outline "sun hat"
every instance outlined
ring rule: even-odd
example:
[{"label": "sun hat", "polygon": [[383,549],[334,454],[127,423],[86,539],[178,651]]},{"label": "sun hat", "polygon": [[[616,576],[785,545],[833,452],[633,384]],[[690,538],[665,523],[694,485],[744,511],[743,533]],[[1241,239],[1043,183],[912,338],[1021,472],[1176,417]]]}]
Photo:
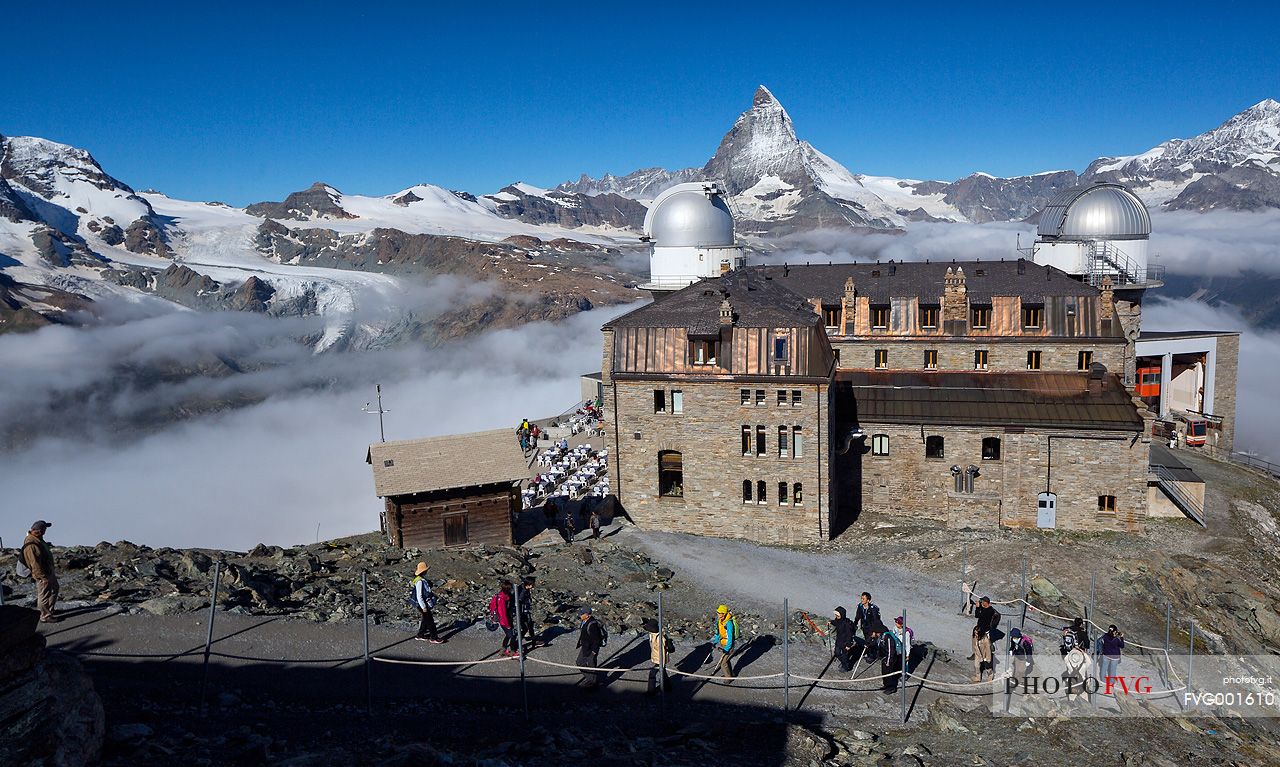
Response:
[{"label": "sun hat", "polygon": [[425,573],[429,570],[429,565],[424,562],[419,562],[416,567],[415,571],[415,575],[421,575]]}]

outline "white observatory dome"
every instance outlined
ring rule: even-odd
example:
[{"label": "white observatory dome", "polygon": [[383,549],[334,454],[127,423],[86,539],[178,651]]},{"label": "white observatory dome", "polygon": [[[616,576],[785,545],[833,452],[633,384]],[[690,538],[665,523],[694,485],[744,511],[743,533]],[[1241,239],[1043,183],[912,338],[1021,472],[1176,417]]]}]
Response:
[{"label": "white observatory dome", "polygon": [[1042,212],[1037,234],[1044,240],[1130,240],[1147,239],[1152,231],[1148,209],[1135,194],[1119,184],[1100,183],[1065,190],[1052,200]]},{"label": "white observatory dome", "polygon": [[733,217],[722,195],[722,188],[712,182],[695,182],[676,185],[659,194],[646,214],[643,229],[654,245],[661,247],[685,247],[706,248],[731,247],[735,245]]}]

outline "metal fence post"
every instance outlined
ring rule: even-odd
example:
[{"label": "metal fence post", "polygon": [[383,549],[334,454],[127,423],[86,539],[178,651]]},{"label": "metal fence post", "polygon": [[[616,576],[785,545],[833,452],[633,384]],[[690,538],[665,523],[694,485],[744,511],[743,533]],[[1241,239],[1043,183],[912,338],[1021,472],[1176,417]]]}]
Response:
[{"label": "metal fence post", "polygon": [[901,685],[900,696],[901,713],[903,722],[907,722],[907,666],[910,656],[910,642],[907,630],[906,611],[903,607],[902,614],[902,631],[900,653],[901,651],[901,664],[900,681]]},{"label": "metal fence post", "polygon": [[213,587],[211,593],[206,642],[203,657],[203,665],[200,698],[202,712],[205,710],[209,663],[214,629],[214,622],[216,614],[216,605],[220,582],[221,558],[214,565]]},{"label": "metal fence post", "polygon": [[526,675],[525,648],[520,617],[521,610],[520,608],[519,589],[523,587],[513,585],[512,595],[514,603],[514,607],[516,638],[519,655],[520,676],[524,711],[524,716],[528,721],[529,715]]},{"label": "metal fence post", "polygon": [[1189,642],[1188,667],[1186,686],[1187,688],[1186,692],[1192,692],[1193,667],[1194,653],[1195,632],[1196,626],[1194,620],[1190,621]]},{"label": "metal fence post", "polygon": [[1020,629],[1024,629],[1027,609],[1027,599],[1028,595],[1027,588],[1027,558],[1024,552],[1022,559],[1021,590],[1020,597],[1022,601],[1020,624]]},{"label": "metal fence post", "polygon": [[1170,649],[1171,631],[1172,602],[1167,603],[1166,618],[1166,627],[1164,648],[1166,663],[1166,674],[1171,675],[1171,660],[1169,654]]},{"label": "metal fence post", "polygon": [[1088,617],[1091,621],[1096,614],[1096,572],[1091,573],[1090,600],[1089,605]]},{"label": "metal fence post", "polygon": [[789,713],[790,710],[789,705],[789,600],[784,597],[784,634],[783,638],[784,678],[784,713]]},{"label": "metal fence post", "polygon": [[[4,588],[2,580],[0,577],[0,606],[3,606],[5,604],[4,593]],[[3,539],[4,538],[0,537],[0,550],[3,550]],[[18,554],[20,561],[22,556],[21,550],[20,549]]]},{"label": "metal fence post", "polygon": [[368,715],[372,716],[372,684],[370,654],[367,576],[367,569],[361,571],[362,601],[363,625],[363,652],[366,681],[366,707]]},{"label": "metal fence post", "polygon": [[666,713],[666,674],[667,648],[664,619],[662,591],[658,592],[658,619],[660,650],[659,686],[661,709],[664,717]]}]

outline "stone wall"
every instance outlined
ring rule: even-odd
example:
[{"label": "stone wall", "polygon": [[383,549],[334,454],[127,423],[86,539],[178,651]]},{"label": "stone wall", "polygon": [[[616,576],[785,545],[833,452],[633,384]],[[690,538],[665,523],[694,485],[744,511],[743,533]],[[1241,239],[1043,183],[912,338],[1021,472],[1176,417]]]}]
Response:
[{"label": "stone wall", "polygon": [[1236,427],[1236,417],[1240,335],[1223,335],[1216,338],[1216,351],[1214,391],[1214,414],[1223,417],[1219,444],[1215,446],[1229,454],[1234,451],[1234,439]]},{"label": "stone wall", "polygon": [[[867,452],[861,455],[863,483],[862,508],[937,520],[954,527],[1037,527],[1037,495],[1048,488],[1057,495],[1057,525],[1058,529],[1138,531],[1147,516],[1147,469],[1149,445],[1134,433],[1072,432],[965,427],[928,427],[863,423],[869,452],[873,434],[889,435],[889,456],[875,456]],[[951,467],[979,467],[972,494],[956,492]],[[925,437],[936,435],[944,437],[943,458],[925,458]],[[1000,459],[982,460],[982,439],[992,437],[1000,439]],[[1099,513],[1098,496],[1115,495],[1116,513]],[[1052,473],[1047,472],[1052,442]]]},{"label": "stone wall", "polygon": [[[831,438],[828,432],[828,384],[799,384],[779,379],[769,383],[724,380],[711,382],[615,380],[619,434],[610,472],[611,489],[628,515],[643,528],[725,537],[734,537],[769,543],[792,543],[825,540],[829,533],[829,489],[827,482]],[[658,454],[664,450],[682,453],[684,497],[659,497]],[[778,426],[787,426],[789,450],[791,427],[801,427],[804,448],[802,458],[778,456]],[[766,452],[762,457],[754,454],[754,433],[757,425],[765,426]],[[744,456],[741,447],[741,426],[752,427],[752,455]],[[667,412],[654,413],[654,390],[663,389]],[[682,392],[682,413],[672,413],[672,390]],[[743,503],[742,482],[752,481],[752,504]],[[788,503],[779,505],[778,483],[788,483]],[[756,483],[766,482],[766,504],[757,503]],[[740,389],[750,389],[752,405],[742,406]],[[763,406],[754,405],[756,389],[766,392]],[[787,391],[787,405],[777,405],[777,390]],[[802,485],[801,503],[794,503],[794,484]],[[791,405],[791,391],[801,391],[800,406]]]},{"label": "stone wall", "polygon": [[[1026,371],[1028,350],[1041,350],[1041,370],[1051,372],[1078,372],[1078,352],[1092,350],[1092,361],[1103,364],[1110,370],[1118,373],[1126,368],[1125,345],[1120,339],[1042,339],[985,338],[904,340],[887,337],[880,339],[843,340],[832,338],[833,348],[839,353],[839,369],[873,369],[875,349],[888,350],[888,369],[907,370],[923,370],[924,350],[938,350],[938,370],[974,371],[974,351],[982,349],[988,350],[988,370],[999,372]],[[1127,367],[1133,367],[1131,358]]]}]

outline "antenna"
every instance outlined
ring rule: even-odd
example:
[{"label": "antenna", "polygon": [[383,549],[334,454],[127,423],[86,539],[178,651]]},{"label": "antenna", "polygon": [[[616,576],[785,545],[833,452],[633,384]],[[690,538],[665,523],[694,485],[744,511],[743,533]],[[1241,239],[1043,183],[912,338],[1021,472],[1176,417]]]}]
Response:
[{"label": "antenna", "polygon": [[370,410],[372,403],[366,403],[362,408],[362,412],[373,415],[374,414],[379,416],[380,438],[380,442],[386,442],[383,415],[391,411],[383,408],[381,397],[381,387],[379,383],[375,385],[377,396],[377,410]]}]

